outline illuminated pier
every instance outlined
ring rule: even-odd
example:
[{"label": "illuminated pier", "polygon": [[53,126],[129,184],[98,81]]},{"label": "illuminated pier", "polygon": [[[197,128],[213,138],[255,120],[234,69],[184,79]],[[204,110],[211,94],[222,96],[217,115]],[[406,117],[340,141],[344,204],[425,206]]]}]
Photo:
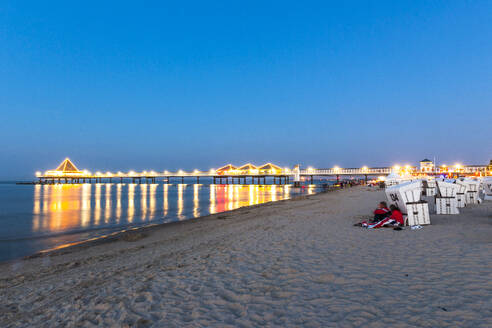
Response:
[{"label": "illuminated pier", "polygon": [[489,170],[490,166],[484,165],[464,165],[456,164],[452,166],[443,165],[436,168],[433,163],[427,160],[420,161],[420,168],[408,165],[402,166],[396,165],[389,167],[380,167],[344,168],[336,167],[325,169],[318,169],[310,167],[302,170],[298,165],[291,169],[286,167],[282,168],[270,162],[259,167],[249,163],[239,167],[229,164],[217,169],[211,169],[207,171],[196,170],[189,172],[181,170],[174,172],[166,171],[147,171],[137,172],[133,171],[125,172],[98,172],[92,173],[87,170],[80,170],[67,158],[54,170],[35,173],[41,184],[66,183],[97,183],[110,182],[155,183],[160,180],[166,183],[170,183],[172,179],[183,184],[186,178],[193,178],[198,185],[201,178],[213,178],[213,184],[267,184],[267,177],[275,184],[288,184],[292,181],[308,180],[312,183],[315,177],[336,177],[337,181],[342,176],[364,176],[366,181],[370,176],[379,177],[388,175],[394,171],[404,175],[442,174],[469,175],[483,175],[492,174]]}]

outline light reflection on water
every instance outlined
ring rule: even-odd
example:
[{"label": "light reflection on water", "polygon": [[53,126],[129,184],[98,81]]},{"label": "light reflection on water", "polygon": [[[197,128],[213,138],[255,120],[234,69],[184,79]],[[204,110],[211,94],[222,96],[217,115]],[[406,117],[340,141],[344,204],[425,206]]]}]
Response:
[{"label": "light reflection on water", "polygon": [[[189,219],[271,201],[286,199],[299,194],[311,194],[315,192],[314,184],[303,189],[294,188],[289,185],[209,185],[195,184],[191,185],[181,184],[124,184],[100,183],[98,184],[67,184],[23,186],[0,186],[0,188],[13,188],[16,199],[23,199],[17,203],[5,207],[0,216],[0,260],[15,258],[44,249],[56,247],[63,244],[95,237],[130,227],[155,223],[162,223]],[[7,200],[0,198],[0,207]],[[15,223],[10,223],[15,215]]]}]

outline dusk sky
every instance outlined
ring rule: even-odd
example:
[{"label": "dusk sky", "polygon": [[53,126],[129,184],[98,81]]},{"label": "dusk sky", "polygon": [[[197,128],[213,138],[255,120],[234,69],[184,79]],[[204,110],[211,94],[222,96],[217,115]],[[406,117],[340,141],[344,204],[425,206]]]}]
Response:
[{"label": "dusk sky", "polygon": [[216,168],[230,162],[234,164],[275,162],[283,166],[333,167],[386,166],[396,164],[416,164],[423,158],[436,158],[441,163],[487,164],[492,156],[492,1],[287,1],[189,1],[121,2],[107,6],[102,1],[1,1],[0,9],[0,179],[32,178],[37,170],[53,169],[68,155],[79,168],[88,170],[201,169]]}]

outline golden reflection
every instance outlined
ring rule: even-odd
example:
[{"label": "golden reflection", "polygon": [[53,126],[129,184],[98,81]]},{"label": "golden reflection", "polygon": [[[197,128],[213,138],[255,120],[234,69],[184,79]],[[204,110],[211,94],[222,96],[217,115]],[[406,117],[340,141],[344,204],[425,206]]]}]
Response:
[{"label": "golden reflection", "polygon": [[33,201],[34,199],[33,214],[33,231],[35,231],[39,230],[40,220],[41,202],[41,185],[35,185],[34,192],[34,196]]},{"label": "golden reflection", "polygon": [[316,185],[309,185],[308,188],[308,192],[309,196],[310,194],[314,194],[315,186]]},{"label": "golden reflection", "polygon": [[270,188],[270,192],[271,198],[270,196],[271,200],[270,198],[271,201],[276,201],[277,199],[277,186],[275,185],[271,185]]},{"label": "golden reflection", "polygon": [[255,189],[254,185],[250,185],[248,186],[249,190],[248,205],[250,205],[250,206],[255,204],[254,199],[254,187]]},{"label": "golden reflection", "polygon": [[102,184],[99,183],[95,184],[95,192],[94,196],[95,200],[94,217],[94,221],[95,225],[99,225],[101,214],[102,209],[101,208],[101,185]]},{"label": "golden reflection", "polygon": [[48,216],[47,221],[49,225],[45,228],[51,231],[61,231],[80,226],[80,213],[81,206],[80,202],[81,194],[81,189],[80,185],[68,185],[61,184],[49,186],[48,193],[49,204],[48,209]]},{"label": "golden reflection", "polygon": [[236,208],[240,207],[240,202],[239,191],[240,187],[239,185],[235,185],[234,190],[234,208]]},{"label": "golden reflection", "polygon": [[210,185],[210,206],[209,211],[211,214],[215,214],[216,212],[216,185],[214,184],[212,185]]},{"label": "golden reflection", "polygon": [[232,210],[234,208],[233,204],[234,198],[234,191],[232,187],[233,186],[226,186],[226,191],[228,191],[228,198],[226,198],[228,201],[227,208],[228,210]]},{"label": "golden reflection", "polygon": [[290,185],[284,185],[284,194],[283,199],[289,199],[290,197]]},{"label": "golden reflection", "polygon": [[199,205],[199,190],[201,185],[197,184],[194,184],[193,203],[193,214],[194,218],[196,218],[200,216]]},{"label": "golden reflection", "polygon": [[147,186],[149,186],[145,183],[140,185],[141,197],[140,205],[141,209],[141,219],[144,220],[146,219],[147,213]]},{"label": "golden reflection", "polygon": [[277,201],[283,199],[289,199],[291,190],[289,186],[267,185],[216,185],[218,186],[210,185],[210,213],[212,214],[235,209],[244,206],[249,206],[272,201]]},{"label": "golden reflection", "polygon": [[151,184],[149,188],[149,217],[152,219],[154,216],[155,211],[156,207],[156,191],[158,184]]},{"label": "golden reflection", "polygon": [[187,186],[184,184],[178,184],[178,193],[177,208],[178,206],[177,213],[177,218],[181,220],[185,218],[182,214],[183,212],[183,194],[184,188]]},{"label": "golden reflection", "polygon": [[[126,216],[129,223],[133,223],[136,215],[139,219],[141,210],[143,220],[154,217],[162,205],[164,216],[182,220],[190,216],[196,218],[205,213],[207,208],[200,208],[200,193],[205,186],[199,184],[193,185],[193,204],[191,200],[191,193],[185,193],[187,184],[177,184],[177,196],[173,192],[169,193],[171,187],[167,184],[163,184],[163,205],[157,204],[157,191],[160,185],[154,184],[143,184],[138,188],[136,184],[128,184],[128,191],[124,184],[116,184],[116,192],[111,184],[58,184],[56,185],[34,185],[32,230],[54,232],[107,224],[111,221],[111,217],[115,216],[116,222],[121,224],[120,220]],[[254,205],[270,201],[290,198],[292,190],[289,185],[209,185],[209,213],[213,214],[238,208],[243,206]],[[311,194],[315,193],[315,185],[309,185],[304,192]],[[173,197],[177,197],[177,209],[173,205],[175,200]],[[136,187],[141,194],[136,196]],[[126,198],[128,197],[128,204],[125,204]],[[127,212],[122,208],[127,206]],[[105,189],[102,196],[103,185]],[[124,193],[129,192],[127,197]],[[141,209],[137,209],[140,204]],[[137,200],[135,205],[135,196]]]},{"label": "golden reflection", "polygon": [[111,199],[111,192],[112,184],[108,183],[107,183],[105,187],[106,188],[105,193],[105,223],[108,223],[111,216],[111,212],[112,208],[111,209],[112,204]]},{"label": "golden reflection", "polygon": [[163,187],[164,191],[163,192],[163,215],[166,216],[167,216],[169,207],[168,200],[168,190],[169,186],[168,184],[164,184]]},{"label": "golden reflection", "polygon": [[129,184],[128,187],[128,212],[127,210],[128,221],[129,223],[133,222],[134,213],[135,209],[134,199],[135,193],[135,188],[136,184]]},{"label": "golden reflection", "polygon": [[91,206],[91,188],[92,188],[91,184],[84,184],[82,185],[81,206],[81,225],[82,227],[86,227],[89,225],[90,221],[91,211],[90,212]]},{"label": "golden reflection", "polygon": [[[44,185],[43,188],[43,204],[42,208],[43,214],[47,214],[49,211],[49,206],[48,208],[49,200],[49,188],[53,186],[48,185]],[[45,224],[47,224],[46,219],[44,223]]]},{"label": "golden reflection", "polygon": [[116,220],[118,224],[119,222],[121,217],[122,207],[121,199],[122,189],[122,185],[120,182],[118,185],[117,183],[117,187],[116,204]]},{"label": "golden reflection", "polygon": [[34,188],[34,202],[33,213],[36,214],[40,214],[41,206],[40,201],[41,203],[41,185],[37,184]]}]

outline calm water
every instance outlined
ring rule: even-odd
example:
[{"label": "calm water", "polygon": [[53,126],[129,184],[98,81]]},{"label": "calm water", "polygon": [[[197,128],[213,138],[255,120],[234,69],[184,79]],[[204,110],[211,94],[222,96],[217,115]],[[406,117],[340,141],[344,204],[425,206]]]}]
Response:
[{"label": "calm water", "polygon": [[266,202],[287,199],[295,195],[316,193],[316,186],[309,186],[302,189],[289,186],[261,185],[217,185],[169,184],[107,184],[51,185],[28,185],[0,184],[0,261],[14,259],[40,251],[104,235],[131,227],[184,220]]}]

